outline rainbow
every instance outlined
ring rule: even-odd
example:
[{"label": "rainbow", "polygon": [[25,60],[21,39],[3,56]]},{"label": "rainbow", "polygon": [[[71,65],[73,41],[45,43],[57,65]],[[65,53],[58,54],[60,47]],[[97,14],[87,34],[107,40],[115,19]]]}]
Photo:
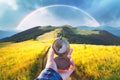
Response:
[{"label": "rainbow", "polygon": [[26,17],[22,19],[16,28],[16,29],[20,29],[21,26],[24,21],[35,13],[39,11],[43,11],[42,10],[47,8],[60,6],[64,7],[68,7],[73,8],[82,12],[88,16],[93,20],[95,21],[95,26],[100,26],[99,22],[97,21],[96,20],[96,19],[89,14],[83,10],[77,7],[68,5],[60,5],[56,4],[58,5],[51,5],[42,7],[35,10],[30,13],[26,16],[24,16]]}]

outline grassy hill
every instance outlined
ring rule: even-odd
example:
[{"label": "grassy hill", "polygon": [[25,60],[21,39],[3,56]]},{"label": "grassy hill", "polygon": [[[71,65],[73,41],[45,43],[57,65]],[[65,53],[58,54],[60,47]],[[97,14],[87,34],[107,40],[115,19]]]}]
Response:
[{"label": "grassy hill", "polygon": [[[0,80],[32,80],[38,76],[43,68],[44,68],[44,61],[46,58],[45,53],[47,49],[53,42],[56,39],[57,33],[62,33],[63,37],[65,37],[70,43],[71,48],[73,48],[72,58],[74,59],[75,63],[75,70],[71,76],[72,77],[67,80],[119,80],[120,78],[120,43],[120,39],[117,37],[105,31],[89,30],[88,31],[84,30],[80,30],[80,29],[65,25],[65,26],[54,27],[50,26],[44,27],[36,27],[19,33],[7,38],[1,39],[0,46]],[[94,45],[96,44],[100,44],[98,45]],[[101,44],[105,44],[104,45],[100,45]]]},{"label": "grassy hill", "polygon": [[[10,42],[4,43],[0,43],[1,47],[0,45],[0,80],[32,80],[38,76],[42,69],[42,64],[44,55],[47,48],[51,45],[53,40],[49,40],[45,42],[32,40],[30,40],[26,41],[17,43],[8,43]],[[73,44],[69,45],[73,48],[72,58],[74,59],[75,63],[75,70],[71,77],[73,78],[68,80],[89,80],[119,80],[120,78],[120,46],[111,46],[95,45],[77,44]],[[47,35],[49,34],[44,34]]]},{"label": "grassy hill", "polygon": [[120,45],[120,38],[115,36],[110,33],[106,31],[100,30],[81,30],[77,28],[63,26],[62,30],[63,36],[67,38],[70,43],[75,43],[90,44],[96,44],[111,45]]},{"label": "grassy hill", "polygon": [[62,29],[61,28],[57,28],[52,31],[45,33],[44,34],[37,37],[36,40],[43,42],[53,42],[57,37],[57,33],[60,33]]},{"label": "grassy hill", "polygon": [[120,28],[119,27],[107,26],[103,26],[95,27],[83,26],[76,26],[79,28],[83,30],[105,30],[119,37],[120,37],[120,33],[119,35],[120,31]]},{"label": "grassy hill", "polygon": [[53,30],[56,28],[49,26],[44,27],[38,26],[33,28],[32,28],[21,32],[14,35],[13,36],[1,39],[0,42],[21,42],[26,40],[35,39],[36,39],[36,37],[43,34]]},{"label": "grassy hill", "polygon": [[51,40],[56,38],[57,33],[62,33],[63,36],[71,43],[75,43],[90,44],[97,44],[101,45],[99,44],[108,45],[120,45],[120,38],[106,31],[102,30],[82,30],[78,28],[73,27],[68,25],[64,25],[64,26],[53,27],[53,26],[40,27],[39,25],[39,27],[35,27],[19,33],[7,38],[1,39],[0,38],[0,42],[20,42],[32,39],[37,40],[35,39],[39,40],[43,40],[42,41],[49,39],[51,39]]}]

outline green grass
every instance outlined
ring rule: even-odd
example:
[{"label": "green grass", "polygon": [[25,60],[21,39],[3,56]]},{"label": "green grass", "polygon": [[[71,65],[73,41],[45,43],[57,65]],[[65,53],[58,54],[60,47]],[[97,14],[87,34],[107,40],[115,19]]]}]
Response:
[{"label": "green grass", "polygon": [[82,30],[78,28],[72,28],[73,32],[77,34],[84,35],[88,35],[95,34],[99,34],[99,31],[88,30],[86,31],[87,30]]},{"label": "green grass", "polygon": [[12,42],[6,42],[2,43],[2,41],[0,44],[0,48],[8,45],[12,44]]}]

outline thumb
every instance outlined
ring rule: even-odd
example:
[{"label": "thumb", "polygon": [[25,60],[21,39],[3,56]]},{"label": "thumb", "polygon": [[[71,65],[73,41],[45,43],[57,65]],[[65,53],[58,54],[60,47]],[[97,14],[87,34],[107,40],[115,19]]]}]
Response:
[{"label": "thumb", "polygon": [[54,51],[52,47],[49,49],[48,56],[49,61],[50,60],[53,60],[54,56]]}]

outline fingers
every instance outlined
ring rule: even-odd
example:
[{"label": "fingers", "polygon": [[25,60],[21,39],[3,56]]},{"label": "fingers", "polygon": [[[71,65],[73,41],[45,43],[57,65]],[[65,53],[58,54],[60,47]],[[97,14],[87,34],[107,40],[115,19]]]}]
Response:
[{"label": "fingers", "polygon": [[[48,56],[48,58],[53,59],[54,57],[54,51],[52,47],[49,49]],[[67,56],[69,58],[71,58],[71,54],[73,50],[74,49],[70,48]]]},{"label": "fingers", "polygon": [[58,69],[58,72],[63,73],[70,74],[74,71],[75,65],[73,59],[70,59],[71,64],[69,68],[69,69],[64,70]]},{"label": "fingers", "polygon": [[75,66],[73,59],[70,59],[71,64],[69,70],[74,70]]},{"label": "fingers", "polygon": [[68,75],[69,73],[69,75],[73,72],[75,67],[74,62],[72,59],[70,59],[71,63],[70,67],[67,72]]},{"label": "fingers", "polygon": [[67,56],[69,58],[71,58],[71,54],[73,50],[74,49],[70,48]]}]

